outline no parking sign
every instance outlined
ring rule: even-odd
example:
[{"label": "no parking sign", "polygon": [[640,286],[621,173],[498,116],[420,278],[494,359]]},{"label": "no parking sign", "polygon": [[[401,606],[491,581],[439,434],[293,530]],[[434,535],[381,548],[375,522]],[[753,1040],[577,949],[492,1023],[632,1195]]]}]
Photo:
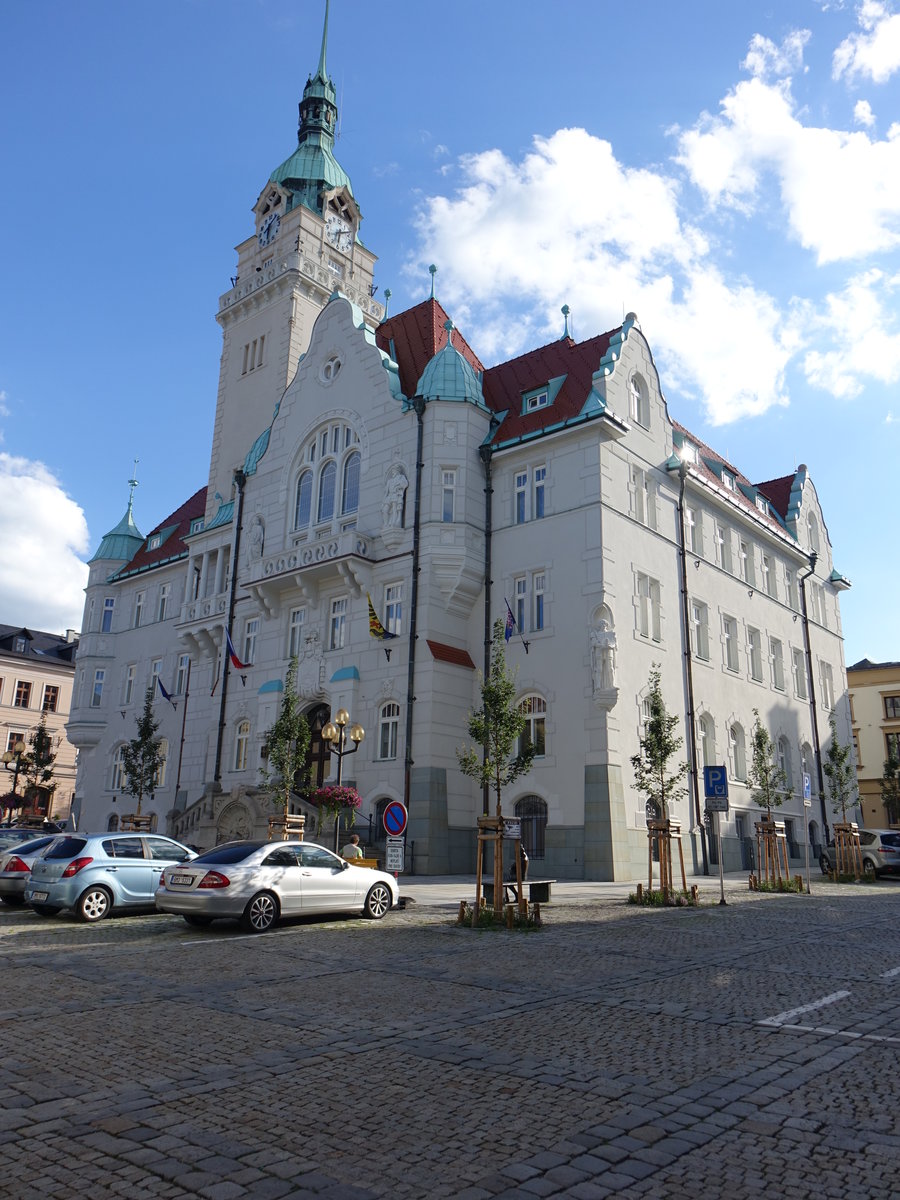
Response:
[{"label": "no parking sign", "polygon": [[386,833],[391,837],[398,837],[402,835],[406,828],[408,817],[407,809],[401,801],[393,800],[386,806],[383,815],[383,823]]}]

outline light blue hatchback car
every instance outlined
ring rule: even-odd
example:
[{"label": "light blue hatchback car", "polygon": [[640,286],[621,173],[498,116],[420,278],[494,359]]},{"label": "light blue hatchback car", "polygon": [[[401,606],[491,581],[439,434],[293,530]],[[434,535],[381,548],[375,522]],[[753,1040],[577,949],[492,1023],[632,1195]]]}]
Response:
[{"label": "light blue hatchback car", "polygon": [[73,909],[78,917],[87,922],[97,922],[115,911],[145,907],[152,909],[161,874],[165,866],[188,862],[197,856],[189,848],[164,836],[129,833],[107,833],[95,835],[72,834],[61,836],[49,846],[42,856],[34,860],[24,895],[25,902],[41,916],[52,916],[64,909]]}]

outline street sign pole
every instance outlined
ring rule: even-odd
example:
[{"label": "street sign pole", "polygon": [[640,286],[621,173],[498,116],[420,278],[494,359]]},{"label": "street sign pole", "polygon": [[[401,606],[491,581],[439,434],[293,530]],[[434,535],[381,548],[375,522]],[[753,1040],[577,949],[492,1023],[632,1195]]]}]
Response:
[{"label": "street sign pole", "polygon": [[716,817],[717,851],[718,859],[720,886],[720,905],[726,905],[724,889],[724,873],[721,832],[721,812],[717,810]]},{"label": "street sign pole", "polygon": [[704,786],[707,814],[714,811],[716,815],[716,828],[717,850],[720,884],[720,905],[726,905],[724,889],[724,870],[721,833],[721,815],[728,812],[728,792],[727,771],[725,766],[707,765],[704,769]]},{"label": "street sign pole", "polygon": [[802,775],[803,791],[804,818],[805,836],[805,856],[806,878],[806,890],[808,895],[811,894],[810,877],[809,848],[809,830],[808,811],[811,807],[811,777],[807,772]]}]

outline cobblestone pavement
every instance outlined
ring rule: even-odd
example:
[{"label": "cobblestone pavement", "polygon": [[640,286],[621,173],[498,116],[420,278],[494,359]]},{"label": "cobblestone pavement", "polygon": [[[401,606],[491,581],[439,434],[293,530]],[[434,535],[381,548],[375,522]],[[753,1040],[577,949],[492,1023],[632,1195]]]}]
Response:
[{"label": "cobblestone pavement", "polygon": [[728,905],[665,911],[635,909],[614,898],[550,904],[540,933],[477,932],[455,928],[453,905],[416,904],[377,923],[351,919],[297,921],[255,938],[228,926],[192,931],[177,918],[156,915],[115,918],[93,927],[14,910],[0,912],[2,1059],[0,1063],[0,1197],[191,1198],[371,1197],[576,1198],[825,1197],[834,1200],[891,1197],[898,1191],[897,1065],[900,1037],[900,884],[817,885],[811,897],[730,893]]}]

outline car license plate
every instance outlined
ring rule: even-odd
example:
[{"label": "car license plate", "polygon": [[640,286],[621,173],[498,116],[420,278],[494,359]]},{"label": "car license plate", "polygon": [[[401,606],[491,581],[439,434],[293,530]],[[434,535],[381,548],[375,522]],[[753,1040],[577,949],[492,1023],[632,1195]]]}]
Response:
[{"label": "car license plate", "polygon": [[177,885],[189,885],[192,883],[193,877],[191,876],[180,874],[174,874],[169,877],[169,883]]},{"label": "car license plate", "polygon": [[31,899],[34,901],[42,902],[47,900],[49,896],[49,893],[45,891],[38,891],[32,893]]}]

